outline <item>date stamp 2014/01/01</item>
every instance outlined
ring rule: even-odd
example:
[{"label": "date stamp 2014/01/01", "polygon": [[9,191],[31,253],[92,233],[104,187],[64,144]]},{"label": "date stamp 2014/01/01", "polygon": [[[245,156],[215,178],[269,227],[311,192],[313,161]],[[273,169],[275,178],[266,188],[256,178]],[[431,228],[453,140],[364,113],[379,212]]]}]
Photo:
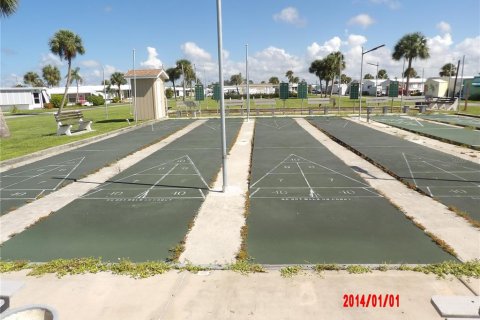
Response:
[{"label": "date stamp 2014/01/01", "polygon": [[398,308],[400,305],[400,294],[370,294],[343,294],[343,308],[368,308],[370,307],[375,308]]}]

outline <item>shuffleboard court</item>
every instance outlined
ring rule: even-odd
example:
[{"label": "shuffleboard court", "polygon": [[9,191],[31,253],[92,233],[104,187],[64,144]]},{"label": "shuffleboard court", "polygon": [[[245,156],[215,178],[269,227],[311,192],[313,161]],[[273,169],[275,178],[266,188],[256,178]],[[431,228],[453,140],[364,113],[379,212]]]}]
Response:
[{"label": "shuffleboard court", "polygon": [[467,128],[462,128],[440,124],[398,116],[376,116],[371,119],[379,122],[420,134],[436,139],[445,140],[450,143],[453,143],[459,145],[465,145],[471,148],[480,150],[480,131]]},{"label": "shuffleboard court", "polygon": [[431,115],[416,115],[420,118],[447,124],[473,128],[479,130],[480,128],[480,119],[478,118],[463,116],[458,115],[438,114]]},{"label": "shuffleboard court", "polygon": [[[453,206],[469,214],[474,219],[480,222],[480,164],[473,163],[439,151],[375,130],[348,120],[335,118],[311,119],[309,121],[332,136],[356,150],[368,158],[388,169],[403,181],[410,183],[447,206]],[[421,203],[418,208],[421,210]]]},{"label": "shuffleboard court", "polygon": [[189,124],[193,120],[166,120],[97,142],[7,171],[0,173],[0,215],[4,214],[27,203],[35,200],[93,172],[142,148],[162,139]]},{"label": "shuffleboard court", "polygon": [[[209,185],[219,171],[221,164],[220,121],[216,120],[209,121],[141,161],[35,225],[4,243],[1,252],[2,258],[7,260],[20,259],[42,262],[57,258],[68,258],[94,256],[112,261],[121,258],[129,258],[135,261],[160,260],[166,259],[170,254],[169,250],[183,240],[188,230],[188,226],[196,214],[209,191]],[[227,144],[231,144],[237,135],[242,121],[232,119],[227,121]]]},{"label": "shuffleboard court", "polygon": [[291,118],[280,118],[278,119],[257,119],[256,122],[250,190],[250,210],[247,220],[248,229],[247,244],[248,253],[258,262],[271,264],[314,263],[328,262],[333,263],[428,263],[454,259],[440,248],[386,199],[372,188],[357,174],[310,135]]}]

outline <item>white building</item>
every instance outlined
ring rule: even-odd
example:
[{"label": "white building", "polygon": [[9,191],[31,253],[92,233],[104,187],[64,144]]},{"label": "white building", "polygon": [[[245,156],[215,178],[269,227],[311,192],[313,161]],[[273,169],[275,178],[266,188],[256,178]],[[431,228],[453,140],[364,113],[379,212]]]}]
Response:
[{"label": "white building", "polygon": [[50,102],[50,99],[45,88],[20,87],[18,88],[0,88],[0,108],[4,111],[8,111],[15,107],[16,108],[22,110],[29,110],[43,108],[45,104]]},{"label": "white building", "polygon": [[[78,86],[78,102],[81,103],[85,102],[89,96],[94,95],[101,96],[108,100],[118,95],[118,86],[112,85],[110,87],[110,91],[107,90],[108,86],[105,86],[106,95],[104,95],[104,85],[88,85],[84,86]],[[69,86],[67,96],[67,104],[75,104],[77,95],[77,87],[74,85]],[[121,99],[125,99],[130,98],[130,84],[120,86]],[[53,94],[58,94],[63,95],[65,91],[65,87],[56,87],[47,89],[47,91],[50,96]]]},{"label": "white building", "polygon": [[[409,89],[410,95],[414,94],[418,94],[423,95],[425,90],[425,85],[426,79],[422,78],[410,78],[409,85]],[[406,84],[407,80],[408,79],[405,78],[401,79],[389,79],[379,85],[383,86],[382,87],[382,91],[384,94],[388,94],[387,88],[389,87],[391,81],[398,81],[399,83],[399,95],[401,95],[401,90],[402,86],[404,89],[404,93],[406,96]]]},{"label": "white building", "polygon": [[364,79],[362,82],[362,92],[367,92],[371,96],[376,96],[376,95],[380,96],[385,94],[386,92],[386,86],[384,89],[383,84],[388,80],[384,79],[376,79],[378,80],[372,79]]}]

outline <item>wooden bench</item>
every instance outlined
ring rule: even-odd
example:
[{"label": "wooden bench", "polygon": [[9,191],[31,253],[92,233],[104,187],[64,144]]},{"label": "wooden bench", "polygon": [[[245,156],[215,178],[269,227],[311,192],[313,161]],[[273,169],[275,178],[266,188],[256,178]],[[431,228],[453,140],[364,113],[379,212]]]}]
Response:
[{"label": "wooden bench", "polygon": [[57,135],[61,135],[64,134],[69,136],[72,135],[71,128],[72,130],[73,125],[78,125],[77,131],[81,131],[85,130],[88,131],[92,131],[91,127],[92,121],[90,120],[85,120],[81,111],[79,110],[74,110],[72,111],[64,111],[55,114],[55,119],[57,123]]}]

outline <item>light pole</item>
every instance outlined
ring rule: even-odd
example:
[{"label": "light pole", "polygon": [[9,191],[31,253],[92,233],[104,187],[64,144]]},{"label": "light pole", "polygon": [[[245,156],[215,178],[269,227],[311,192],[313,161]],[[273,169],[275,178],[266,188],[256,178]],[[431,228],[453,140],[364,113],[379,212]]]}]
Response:
[{"label": "light pole", "polygon": [[249,122],[250,114],[250,103],[249,84],[249,78],[248,59],[248,44],[245,45],[246,49],[246,87],[247,93],[246,92],[247,105],[247,122]]},{"label": "light pole", "polygon": [[377,62],[376,64],[370,63],[367,62],[367,64],[374,66],[376,66],[376,70],[375,83],[375,97],[377,97],[377,93],[378,81],[378,73],[379,63]]},{"label": "light pole", "polygon": [[223,51],[222,28],[222,19],[221,0],[216,0],[217,8],[217,28],[218,50],[219,77],[220,101],[221,125],[221,133],[222,155],[222,162],[223,182],[222,191],[225,192],[227,185],[227,164],[226,143],[225,120],[224,97],[224,91],[223,68]]},{"label": "light pole", "polygon": [[103,65],[102,64],[103,81],[103,87],[104,99],[104,103],[106,119],[108,119],[108,115],[107,102],[106,92],[105,75],[105,70]]},{"label": "light pole", "polygon": [[361,64],[360,83],[360,93],[359,98],[360,96],[359,107],[359,122],[361,118],[362,99],[363,79],[363,56],[367,53],[374,51],[380,48],[385,46],[385,44],[383,44],[381,45],[366,51],[363,51],[363,45],[362,48]]}]

